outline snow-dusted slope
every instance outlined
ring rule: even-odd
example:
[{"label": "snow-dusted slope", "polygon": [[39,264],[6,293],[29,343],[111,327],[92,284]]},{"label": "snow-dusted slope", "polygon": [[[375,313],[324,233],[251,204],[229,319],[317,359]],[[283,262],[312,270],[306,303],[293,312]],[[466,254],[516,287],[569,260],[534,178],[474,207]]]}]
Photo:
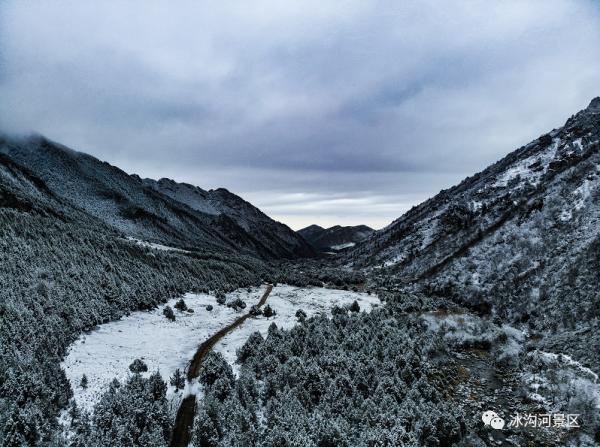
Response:
[{"label": "snow-dusted slope", "polygon": [[[492,166],[416,207],[351,251],[346,258],[347,263],[379,269],[386,278],[418,288],[427,293],[450,297],[481,312],[492,311],[509,322],[520,321],[551,335],[557,329],[574,330],[577,322],[584,320],[596,326],[600,315],[597,305],[600,272],[600,98],[595,98],[587,108],[570,118],[563,127],[554,130],[510,154]],[[600,357],[584,347],[585,343],[573,332],[570,348],[578,351],[578,359],[587,358],[600,364]]]},{"label": "snow-dusted slope", "polygon": [[564,127],[551,132],[510,154],[484,171],[466,179],[461,183],[414,208],[351,252],[347,258],[356,265],[373,266],[393,266],[408,279],[426,276],[455,258],[463,255],[465,250],[478,244],[480,240],[497,231],[506,223],[530,218],[544,208],[544,203],[559,200],[564,201],[553,220],[561,216],[563,221],[575,211],[579,215],[596,215],[597,210],[593,196],[598,184],[598,154],[600,142],[600,98],[596,98],[588,108],[571,118]]},{"label": "snow-dusted slope", "polygon": [[231,219],[253,237],[278,256],[287,258],[313,256],[315,253],[312,248],[305,240],[284,224],[275,221],[247,201],[223,188],[206,191],[199,187],[184,183],[178,183],[170,179],[163,178],[157,181],[150,179],[143,179],[144,185],[192,208],[203,213],[218,216],[226,216]]}]

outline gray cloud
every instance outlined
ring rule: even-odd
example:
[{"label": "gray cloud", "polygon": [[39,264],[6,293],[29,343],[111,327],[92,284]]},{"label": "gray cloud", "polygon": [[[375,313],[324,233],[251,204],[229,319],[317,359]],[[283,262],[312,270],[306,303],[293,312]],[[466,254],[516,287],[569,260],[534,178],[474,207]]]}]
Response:
[{"label": "gray cloud", "polygon": [[0,128],[5,131],[34,131],[142,175],[156,177],[167,176],[207,188],[224,186],[252,201],[270,214],[296,228],[304,224],[365,223],[381,228],[413,205],[469,175],[544,132],[563,123],[570,114],[586,106],[600,84],[600,9],[595,1],[384,1],[328,1],[266,2],[93,2],[67,1],[29,2],[7,1],[0,5]]}]

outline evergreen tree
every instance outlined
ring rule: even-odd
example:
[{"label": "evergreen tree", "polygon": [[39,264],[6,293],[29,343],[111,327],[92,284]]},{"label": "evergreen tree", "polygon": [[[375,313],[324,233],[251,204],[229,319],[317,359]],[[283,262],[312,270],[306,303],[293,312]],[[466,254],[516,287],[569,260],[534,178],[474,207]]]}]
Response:
[{"label": "evergreen tree", "polygon": [[302,323],[306,320],[307,316],[306,312],[304,310],[300,309],[298,309],[295,314],[296,318],[297,318],[298,322]]},{"label": "evergreen tree", "polygon": [[175,387],[175,392],[177,392],[185,387],[185,378],[181,372],[179,368],[178,367],[173,375],[170,379],[170,384]]},{"label": "evergreen tree", "polygon": [[271,307],[268,303],[264,308],[263,311],[263,315],[268,318],[274,316],[276,313]]},{"label": "evergreen tree", "polygon": [[135,359],[129,366],[129,370],[133,372],[134,373],[139,373],[146,372],[148,371],[148,367],[143,360],[139,359]]},{"label": "evergreen tree", "polygon": [[216,294],[216,298],[217,304],[222,305],[224,305],[226,302],[226,296],[224,292],[220,291],[219,290]]}]

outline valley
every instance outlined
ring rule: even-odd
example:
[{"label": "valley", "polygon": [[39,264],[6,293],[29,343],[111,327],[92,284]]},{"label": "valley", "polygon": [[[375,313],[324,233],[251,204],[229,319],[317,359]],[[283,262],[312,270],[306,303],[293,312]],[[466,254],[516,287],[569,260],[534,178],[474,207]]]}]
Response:
[{"label": "valley", "polygon": [[[449,189],[414,207],[379,231],[364,226],[324,228],[314,225],[295,232],[224,188],[209,190],[168,179],[144,179],[40,136],[0,138],[0,273],[3,283],[0,305],[0,433],[7,446],[103,447],[113,445],[154,447],[300,446],[593,446],[600,442],[600,339],[599,285],[600,281],[600,97],[565,123]],[[496,428],[481,421],[481,413],[490,410],[509,421],[513,414],[579,414],[579,427]]]}]

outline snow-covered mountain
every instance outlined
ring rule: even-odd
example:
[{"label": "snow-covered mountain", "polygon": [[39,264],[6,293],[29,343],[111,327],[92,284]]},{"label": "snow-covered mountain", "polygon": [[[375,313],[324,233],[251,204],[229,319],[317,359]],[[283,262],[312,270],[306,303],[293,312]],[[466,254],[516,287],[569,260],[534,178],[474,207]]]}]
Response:
[{"label": "snow-covered mountain", "polygon": [[564,328],[571,328],[581,316],[592,319],[600,317],[597,303],[600,275],[600,98],[595,98],[588,107],[570,118],[563,127],[553,130],[508,155],[493,165],[414,208],[347,254],[346,261],[355,266],[378,268],[396,282],[418,284],[425,292],[448,296],[481,310],[492,309],[507,320],[531,321],[532,326],[547,329],[559,325]]},{"label": "snow-covered mountain", "polygon": [[341,226],[337,225],[326,229],[317,225],[311,225],[297,231],[303,237],[315,248],[322,251],[335,250],[340,250],[352,247],[368,238],[375,231],[366,225],[350,226]]},{"label": "snow-covered mountain", "polygon": [[185,183],[179,183],[167,178],[163,178],[157,181],[152,179],[144,179],[143,184],[148,187],[179,202],[183,203],[197,211],[214,216],[225,216],[233,220],[236,224],[278,256],[288,258],[313,256],[315,253],[311,246],[286,225],[275,221],[247,201],[223,188],[214,189],[208,191],[196,186]]},{"label": "snow-covered mountain", "polygon": [[[21,138],[0,138],[0,153],[27,169],[44,182],[53,193],[128,236],[144,240],[185,248],[207,249],[232,253],[252,254],[267,258],[292,258],[300,256],[311,256],[313,252],[308,244],[286,227],[273,221],[254,207],[233,194],[218,190],[213,193],[216,199],[211,201],[212,206],[222,206],[218,210],[210,207],[206,209],[191,207],[183,195],[182,202],[139,178],[86,154],[75,151],[40,136]],[[239,217],[243,213],[247,217],[245,221]],[[252,221],[258,215],[260,222]],[[260,225],[262,232],[254,231]],[[227,200],[218,200],[225,196]],[[224,203],[231,204],[228,208]]]}]

